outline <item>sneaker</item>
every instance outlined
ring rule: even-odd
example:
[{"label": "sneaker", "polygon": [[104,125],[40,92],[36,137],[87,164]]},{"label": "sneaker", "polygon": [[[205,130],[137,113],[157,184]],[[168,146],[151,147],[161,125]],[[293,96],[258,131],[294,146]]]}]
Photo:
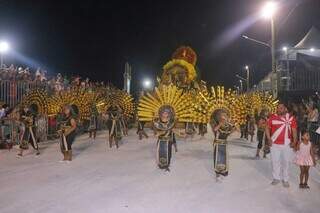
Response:
[{"label": "sneaker", "polygon": [[288,181],[283,181],[283,187],[288,188],[290,187],[288,186],[290,186]]},{"label": "sneaker", "polygon": [[271,182],[271,185],[276,185],[280,183],[280,181],[276,179],[272,179],[274,180]]}]

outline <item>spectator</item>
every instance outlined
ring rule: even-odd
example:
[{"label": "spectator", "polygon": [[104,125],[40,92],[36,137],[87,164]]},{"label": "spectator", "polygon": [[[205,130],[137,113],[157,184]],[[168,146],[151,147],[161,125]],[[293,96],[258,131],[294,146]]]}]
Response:
[{"label": "spectator", "polygon": [[[296,144],[297,138],[297,126],[295,118],[289,114],[286,105],[283,103],[279,103],[276,114],[271,115],[267,122],[266,135],[269,145],[271,148],[271,154],[273,181],[270,183],[273,185],[277,185],[282,179],[284,187],[289,187],[289,163],[291,159],[292,152],[291,148]],[[282,170],[282,178],[280,175]]]}]

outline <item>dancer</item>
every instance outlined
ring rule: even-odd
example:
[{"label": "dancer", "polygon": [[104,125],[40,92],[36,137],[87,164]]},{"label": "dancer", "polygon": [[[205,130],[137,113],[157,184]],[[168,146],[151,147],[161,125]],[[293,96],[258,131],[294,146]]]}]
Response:
[{"label": "dancer", "polygon": [[148,138],[148,136],[144,129],[144,126],[146,122],[142,121],[138,121],[138,126],[137,133],[139,136],[139,140],[141,140],[144,138],[142,137]]},{"label": "dancer", "polygon": [[199,123],[198,127],[199,131],[198,135],[201,135],[201,137],[205,137],[204,136],[207,132],[207,124],[205,123]]},{"label": "dancer", "polygon": [[297,150],[296,155],[294,161],[299,167],[300,165],[300,181],[299,188],[305,188],[309,189],[310,187],[308,186],[309,170],[311,166],[315,166],[316,165],[315,156],[313,152],[313,147],[311,142],[310,141],[310,137],[309,133],[305,130],[304,130],[301,135],[301,141],[297,144],[296,148]]},{"label": "dancer", "polygon": [[[295,146],[297,139],[297,126],[295,118],[288,113],[286,105],[284,103],[280,103],[277,108],[277,113],[272,115],[267,122],[266,135],[269,145],[271,148],[271,154],[273,182],[272,180],[271,185],[277,185],[280,181],[282,179],[284,187],[289,187],[289,164],[291,157],[292,152],[291,147]],[[280,174],[282,170],[282,176],[281,178]]]},{"label": "dancer", "polygon": [[23,155],[23,151],[28,149],[29,148],[28,144],[30,143],[34,150],[36,150],[36,155],[40,155],[40,153],[38,143],[36,139],[36,134],[35,136],[36,131],[35,120],[35,116],[31,111],[29,107],[24,107],[24,108],[20,113],[20,120],[24,126],[23,131],[21,134],[20,143],[20,149],[18,155],[17,153],[17,157],[22,157]]},{"label": "dancer", "polygon": [[89,138],[93,138],[94,141],[96,137],[97,125],[97,117],[96,112],[93,111],[90,117],[90,121],[88,130],[89,132]]},{"label": "dancer", "polygon": [[250,135],[251,139],[250,137],[250,142],[253,142],[253,140],[255,129],[255,120],[253,116],[251,116],[249,117],[248,128],[248,135]]},{"label": "dancer", "polygon": [[[260,151],[263,146],[263,141],[265,138],[265,130],[267,122],[267,120],[264,115],[265,114],[261,113],[257,123],[257,128],[258,128],[257,132],[257,136],[258,144],[256,154],[256,159],[260,159]],[[266,146],[264,149],[263,159],[264,158],[266,158]],[[268,145],[265,142],[265,146]]]},{"label": "dancer", "polygon": [[234,129],[234,125],[229,122],[228,115],[224,110],[220,109],[219,109],[214,112],[210,123],[212,127],[213,131],[217,133],[217,137],[214,141],[214,152],[213,150],[214,158],[214,168],[216,175],[218,179],[220,175],[224,176],[228,176],[228,160],[227,143],[227,139]]},{"label": "dancer", "polygon": [[159,111],[159,118],[157,118],[153,121],[155,129],[157,130],[158,135],[158,139],[157,143],[158,147],[158,157],[157,155],[158,161],[158,165],[160,169],[164,169],[168,171],[169,171],[170,161],[171,163],[172,149],[172,144],[175,148],[176,153],[177,151],[177,146],[176,142],[175,135],[173,132],[173,130],[175,123],[173,115],[173,112],[171,108],[167,106],[163,106]]},{"label": "dancer", "polygon": [[72,161],[72,145],[75,139],[76,135],[76,131],[77,125],[73,110],[71,106],[70,105],[66,105],[63,109],[63,115],[62,120],[60,125],[60,129],[58,132],[61,138],[60,145],[61,151],[64,157],[62,161],[60,162],[68,161]]},{"label": "dancer", "polygon": [[113,141],[115,144],[116,148],[119,148],[119,143],[118,145],[119,140],[121,140],[123,134],[122,131],[123,131],[122,128],[123,128],[121,122],[122,116],[120,107],[116,105],[112,105],[108,110],[107,112],[108,118],[108,123],[107,123],[109,131],[109,147],[112,148]]}]

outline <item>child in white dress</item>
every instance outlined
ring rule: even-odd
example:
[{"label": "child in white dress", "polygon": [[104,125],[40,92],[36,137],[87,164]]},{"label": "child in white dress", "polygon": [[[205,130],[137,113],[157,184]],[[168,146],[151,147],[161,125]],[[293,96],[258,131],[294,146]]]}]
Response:
[{"label": "child in white dress", "polygon": [[310,141],[310,137],[309,132],[305,131],[301,133],[301,140],[297,145],[296,149],[297,151],[295,156],[294,163],[300,166],[300,183],[299,187],[302,188],[309,188],[308,184],[309,170],[310,166],[315,166],[316,162],[315,161],[315,157],[313,151],[312,143]]}]

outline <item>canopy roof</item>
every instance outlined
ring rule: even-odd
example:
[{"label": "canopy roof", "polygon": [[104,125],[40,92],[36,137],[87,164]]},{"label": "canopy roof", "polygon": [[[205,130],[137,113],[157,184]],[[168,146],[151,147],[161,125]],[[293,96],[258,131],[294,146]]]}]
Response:
[{"label": "canopy roof", "polygon": [[297,44],[296,44],[294,48],[301,49],[309,49],[311,48],[320,49],[320,31],[316,28],[313,26],[300,42]]}]

